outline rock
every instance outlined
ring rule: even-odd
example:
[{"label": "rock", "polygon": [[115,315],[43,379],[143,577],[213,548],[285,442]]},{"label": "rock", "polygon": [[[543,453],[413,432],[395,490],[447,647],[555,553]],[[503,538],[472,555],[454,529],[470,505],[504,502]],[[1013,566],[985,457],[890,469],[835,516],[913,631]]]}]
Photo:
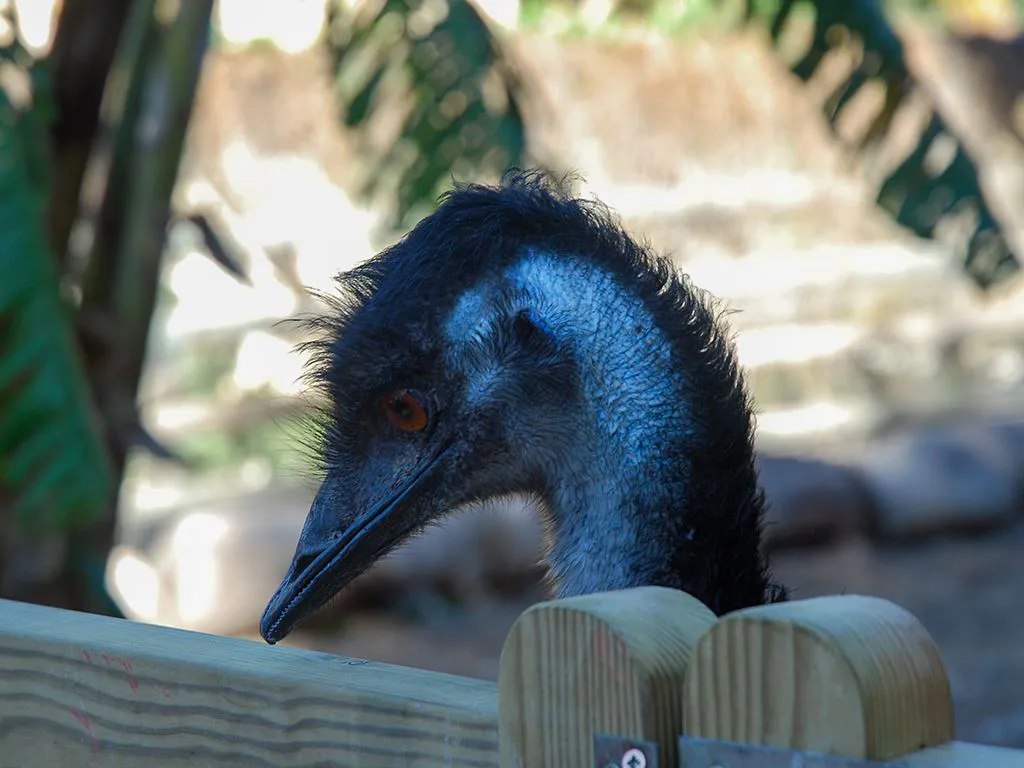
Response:
[{"label": "rock", "polygon": [[[1014,468],[1015,476],[1019,494],[1024,498],[1024,420],[992,417],[982,422],[982,426],[991,432],[993,436],[1003,445]],[[1024,511],[1024,505],[1021,505],[1019,511]]]},{"label": "rock", "polygon": [[877,515],[872,527],[875,534],[882,538],[899,539],[943,532],[983,530],[1001,526],[1010,521],[1020,506],[1015,460],[1005,443],[990,430],[977,423],[933,425],[908,430],[881,438],[867,448],[860,466],[876,503]]},{"label": "rock", "polygon": [[871,499],[858,475],[846,467],[810,458],[762,455],[758,457],[760,479],[768,500],[767,523],[764,545],[769,550],[787,546],[813,544],[866,530],[871,516]]}]

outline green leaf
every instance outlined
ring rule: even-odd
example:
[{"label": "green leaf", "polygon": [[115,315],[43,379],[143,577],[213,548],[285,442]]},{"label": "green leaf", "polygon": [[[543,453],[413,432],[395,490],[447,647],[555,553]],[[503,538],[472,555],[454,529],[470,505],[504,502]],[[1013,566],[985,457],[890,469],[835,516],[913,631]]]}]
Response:
[{"label": "green leaf", "polygon": [[[934,113],[916,146],[880,184],[876,202],[899,222],[923,238],[936,238],[939,225],[950,215],[967,211],[973,214],[974,226],[957,246],[965,270],[980,287],[987,288],[1008,278],[1020,269],[1019,257],[1013,253],[980,185],[977,167],[969,152],[950,127],[938,105],[933,105]],[[773,43],[781,49],[783,33],[799,8],[812,14],[813,26],[810,44],[790,69],[805,82],[815,75],[826,56],[845,41],[854,39],[862,49],[860,62],[824,103],[823,111],[833,129],[860,90],[872,81],[881,83],[885,90],[884,105],[852,150],[862,156],[879,147],[908,96],[922,88],[907,67],[901,41],[890,24],[879,0],[784,0],[775,3],[764,0],[747,0],[747,19],[768,24]],[[928,150],[940,140],[956,145],[953,161],[942,169],[927,167]]]},{"label": "green leaf", "polygon": [[113,489],[109,462],[83,369],[73,338],[70,310],[60,294],[55,261],[44,236],[44,214],[47,197],[47,125],[49,105],[46,76],[36,68],[22,71],[35,87],[32,104],[14,103],[6,91],[0,90],[0,322],[0,496],[11,500],[19,524],[31,530],[64,529],[95,520],[108,511]]},{"label": "green leaf", "polygon": [[350,128],[366,121],[377,89],[387,72],[387,65],[381,65],[368,81],[350,101],[345,119],[345,125]]},{"label": "green leaf", "polygon": [[[337,91],[345,122],[363,141],[366,166],[361,188],[364,195],[382,198],[393,206],[391,224],[397,228],[407,227],[432,206],[453,175],[473,177],[496,177],[509,167],[521,164],[525,150],[525,134],[518,102],[518,83],[500,42],[468,0],[387,0],[360,16],[345,10],[340,2],[332,4],[328,40],[336,71]],[[380,141],[379,117],[397,112],[402,118],[391,143]]]}]

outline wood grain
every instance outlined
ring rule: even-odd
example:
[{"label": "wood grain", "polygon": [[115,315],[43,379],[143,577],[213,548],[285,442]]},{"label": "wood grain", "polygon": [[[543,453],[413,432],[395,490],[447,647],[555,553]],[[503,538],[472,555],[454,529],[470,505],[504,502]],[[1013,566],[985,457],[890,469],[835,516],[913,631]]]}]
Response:
[{"label": "wood grain", "polygon": [[0,600],[0,766],[63,768],[244,766],[248,768],[302,766],[490,768],[497,765],[497,691],[492,683],[401,667],[10,602]]},{"label": "wood grain", "polygon": [[926,749],[899,759],[899,765],[919,768],[1024,768],[1024,751],[1000,747],[960,742],[952,742],[947,744]]},{"label": "wood grain", "polygon": [[675,766],[678,738],[683,723],[681,692],[686,669],[699,638],[712,626],[716,618],[706,606],[684,592],[656,587],[645,587],[540,603],[524,612],[513,627],[502,652],[499,676],[499,741],[502,768],[574,768],[594,765],[593,737],[597,732],[659,743],[659,765]]},{"label": "wood grain", "polygon": [[685,684],[685,726],[687,735],[843,755],[854,758],[884,760],[948,742],[953,738],[953,714],[949,684],[939,652],[925,629],[910,613],[887,601],[872,597],[844,596],[810,599],[743,610],[722,618],[700,641]]},{"label": "wood grain", "polygon": [[[684,593],[654,587],[539,604],[525,612],[511,632],[501,660],[500,753],[502,767],[592,766],[592,736],[600,732],[655,741],[661,746],[660,765],[675,765],[678,733],[840,754],[926,768],[1024,768],[1024,751],[953,742],[948,682],[933,642],[913,617],[892,604],[872,598],[822,598],[737,612],[717,622],[709,610]],[[0,768],[80,768],[190,766],[307,766],[492,768],[499,764],[498,693],[491,683],[366,661],[146,625],[0,600]]]}]

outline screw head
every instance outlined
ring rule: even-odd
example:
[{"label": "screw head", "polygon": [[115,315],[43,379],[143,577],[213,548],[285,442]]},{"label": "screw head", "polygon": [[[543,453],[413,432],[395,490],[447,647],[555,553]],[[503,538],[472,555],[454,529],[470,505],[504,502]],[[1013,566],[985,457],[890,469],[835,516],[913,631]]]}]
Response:
[{"label": "screw head", "polygon": [[625,752],[620,762],[621,768],[646,768],[647,764],[647,759],[643,752],[635,747]]}]

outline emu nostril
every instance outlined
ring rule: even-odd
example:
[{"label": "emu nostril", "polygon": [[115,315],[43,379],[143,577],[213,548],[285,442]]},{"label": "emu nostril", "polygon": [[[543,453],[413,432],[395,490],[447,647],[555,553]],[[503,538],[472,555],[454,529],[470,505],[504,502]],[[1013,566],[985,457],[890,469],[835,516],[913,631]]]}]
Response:
[{"label": "emu nostril", "polygon": [[296,575],[304,573],[317,557],[317,554],[304,553],[296,557],[294,564],[294,572]]}]

